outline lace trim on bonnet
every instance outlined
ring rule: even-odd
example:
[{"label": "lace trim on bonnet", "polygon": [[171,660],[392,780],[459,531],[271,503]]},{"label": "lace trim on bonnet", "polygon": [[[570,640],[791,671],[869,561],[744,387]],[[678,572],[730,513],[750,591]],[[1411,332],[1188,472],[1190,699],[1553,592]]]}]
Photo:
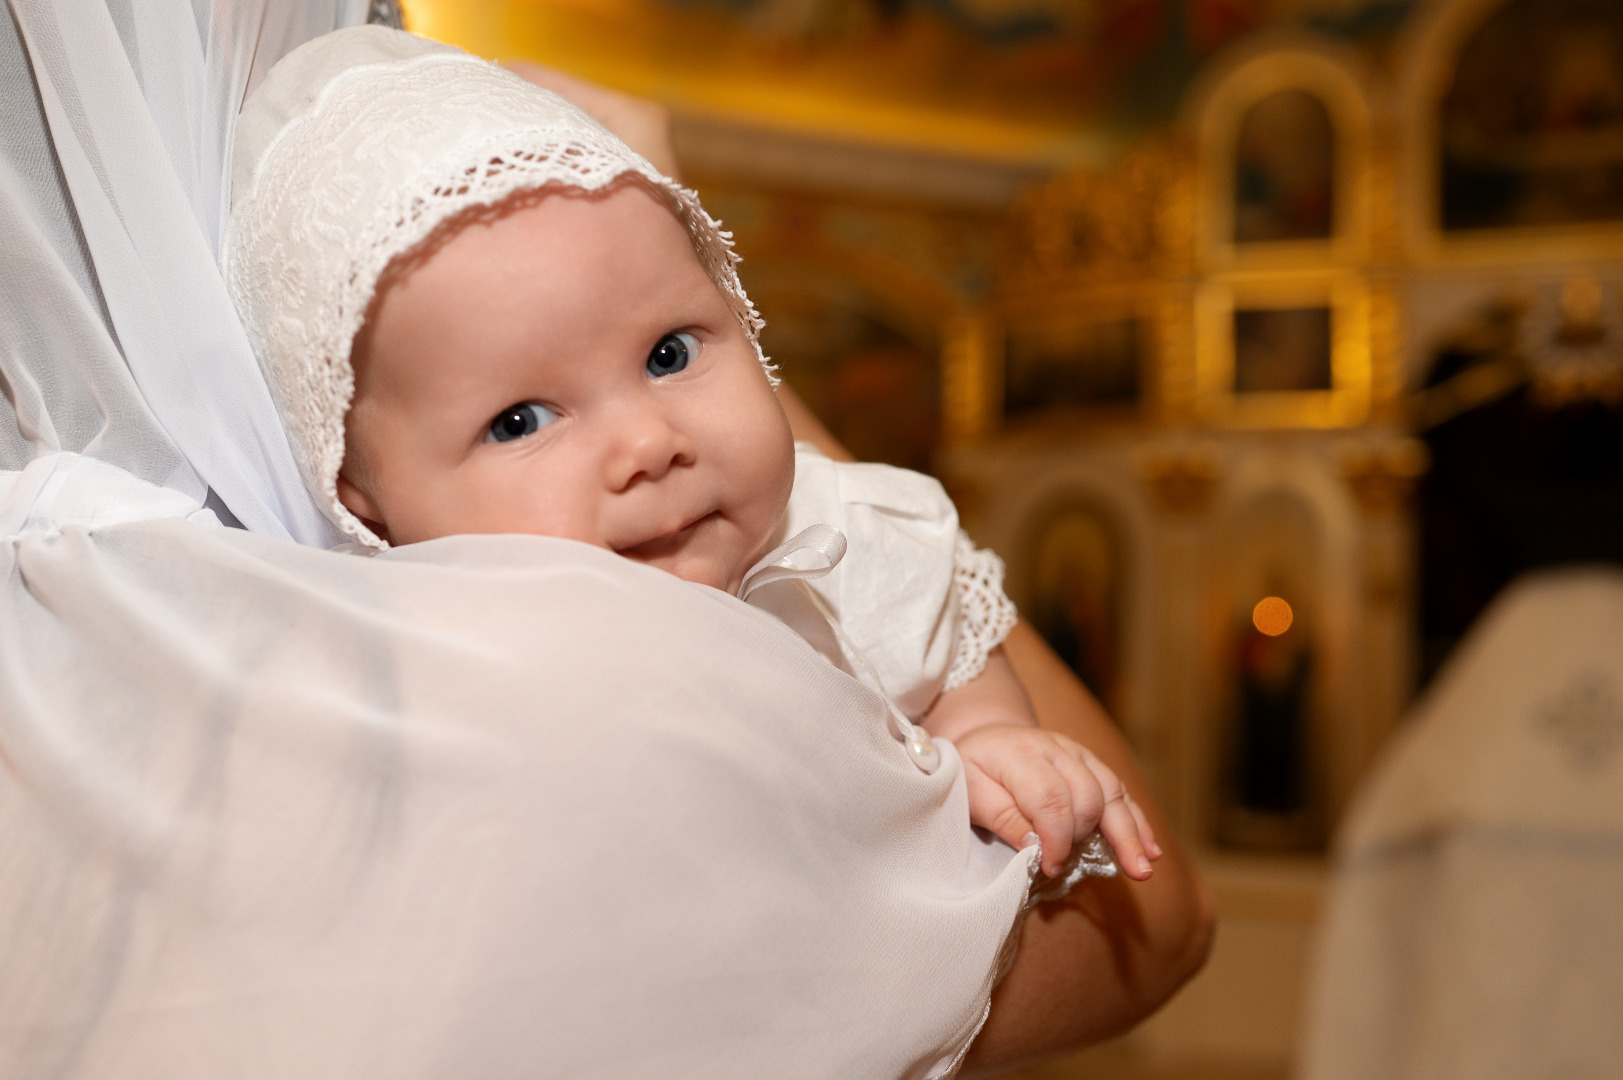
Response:
[{"label": "lace trim on bonnet", "polygon": [[359,26],[317,38],[282,60],[243,107],[233,168],[233,208],[223,252],[224,276],[287,428],[307,484],[340,530],[371,548],[388,546],[338,501],[335,482],[344,457],[344,419],[355,392],[350,350],[384,269],[454,215],[548,186],[593,192],[629,176],[646,181],[685,226],[701,263],[733,310],[774,386],[778,382],[758,343],[762,322],[739,282],[731,236],[701,207],[696,194],[668,178],[580,110],[498,66],[445,46],[380,26]]}]

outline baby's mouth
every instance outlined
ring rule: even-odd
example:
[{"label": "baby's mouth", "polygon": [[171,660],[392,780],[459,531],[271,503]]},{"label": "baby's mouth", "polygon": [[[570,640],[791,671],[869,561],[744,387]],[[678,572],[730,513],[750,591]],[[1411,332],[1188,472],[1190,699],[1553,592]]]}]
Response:
[{"label": "baby's mouth", "polygon": [[712,511],[671,532],[659,535],[630,546],[616,548],[616,553],[640,562],[654,562],[679,552],[701,525],[719,516],[719,511]]}]

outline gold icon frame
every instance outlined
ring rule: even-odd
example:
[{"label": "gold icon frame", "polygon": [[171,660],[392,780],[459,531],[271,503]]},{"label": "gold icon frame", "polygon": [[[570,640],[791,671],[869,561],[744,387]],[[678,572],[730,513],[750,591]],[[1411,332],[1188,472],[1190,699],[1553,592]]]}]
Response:
[{"label": "gold icon frame", "polygon": [[[1204,283],[1196,292],[1196,405],[1202,419],[1217,426],[1326,428],[1359,425],[1369,416],[1373,373],[1368,289],[1358,274],[1321,272],[1225,278]],[[1239,392],[1235,390],[1235,312],[1249,310],[1273,310],[1324,307],[1330,310],[1330,390]]]}]

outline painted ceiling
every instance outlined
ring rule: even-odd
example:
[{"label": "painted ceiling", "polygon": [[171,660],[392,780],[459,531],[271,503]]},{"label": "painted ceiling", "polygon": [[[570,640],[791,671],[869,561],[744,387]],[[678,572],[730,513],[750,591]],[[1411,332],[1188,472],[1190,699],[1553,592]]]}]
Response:
[{"label": "painted ceiling", "polygon": [[1184,89],[1205,61],[1241,35],[1271,25],[1299,25],[1355,41],[1379,41],[1396,29],[1413,5],[1411,0],[404,0],[409,28],[483,55],[531,59],[610,86],[663,101],[674,109],[751,126],[1011,161],[1052,162],[1087,159],[1118,137],[1170,119]]}]

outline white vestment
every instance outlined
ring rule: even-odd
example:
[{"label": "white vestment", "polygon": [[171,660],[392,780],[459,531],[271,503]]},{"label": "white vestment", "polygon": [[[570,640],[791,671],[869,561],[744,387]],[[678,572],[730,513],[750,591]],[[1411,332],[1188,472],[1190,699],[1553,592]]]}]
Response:
[{"label": "white vestment", "polygon": [[1623,1068],[1623,572],[1610,568],[1541,573],[1509,587],[1471,630],[1361,793],[1343,829],[1310,1004],[1301,1075],[1307,1080],[1512,1080],[1616,1077]]}]

